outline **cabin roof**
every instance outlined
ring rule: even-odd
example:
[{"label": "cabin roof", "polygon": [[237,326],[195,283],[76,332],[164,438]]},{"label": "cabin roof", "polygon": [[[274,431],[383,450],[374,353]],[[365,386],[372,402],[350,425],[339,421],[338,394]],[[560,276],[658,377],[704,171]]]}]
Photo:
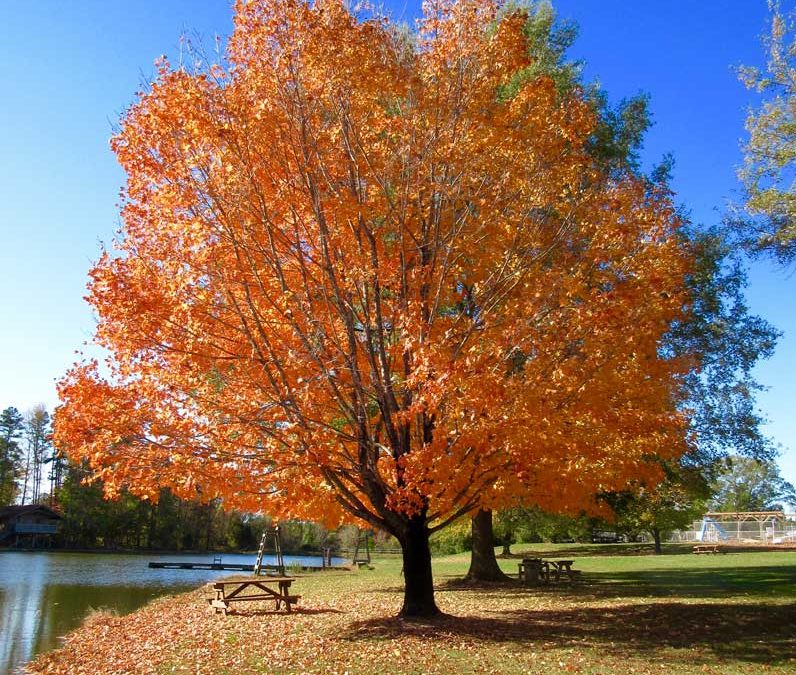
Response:
[{"label": "cabin roof", "polygon": [[43,515],[53,519],[61,519],[64,517],[56,511],[44,505],[25,505],[23,506],[15,505],[0,508],[0,521],[13,519],[23,515],[40,512]]}]

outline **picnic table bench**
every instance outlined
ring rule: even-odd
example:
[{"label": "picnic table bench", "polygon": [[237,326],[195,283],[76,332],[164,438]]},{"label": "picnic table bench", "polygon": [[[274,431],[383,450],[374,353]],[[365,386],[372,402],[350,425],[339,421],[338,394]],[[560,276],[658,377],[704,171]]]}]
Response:
[{"label": "picnic table bench", "polygon": [[544,563],[541,558],[525,558],[518,564],[519,570],[519,576],[520,580],[528,584],[535,584],[543,581],[546,572]]},{"label": "picnic table bench", "polygon": [[209,598],[208,602],[216,613],[222,612],[225,616],[230,608],[230,602],[252,601],[274,600],[276,611],[284,604],[288,613],[292,612],[292,605],[299,601],[301,596],[290,594],[290,587],[295,578],[280,576],[259,576],[251,578],[217,582],[213,584],[215,598]]},{"label": "picnic table bench", "polygon": [[548,581],[551,574],[554,576],[556,582],[560,581],[562,573],[565,574],[569,581],[574,582],[577,575],[575,574],[576,570],[571,570],[575,560],[548,560]]},{"label": "picnic table bench", "polygon": [[527,583],[551,583],[551,576],[554,582],[560,582],[563,573],[569,582],[574,583],[581,579],[581,571],[572,569],[575,560],[547,560],[539,558],[525,558],[519,564],[519,578]]},{"label": "picnic table bench", "polygon": [[721,552],[718,545],[712,544],[714,545],[695,545],[693,548],[693,553],[698,554],[717,554]]}]

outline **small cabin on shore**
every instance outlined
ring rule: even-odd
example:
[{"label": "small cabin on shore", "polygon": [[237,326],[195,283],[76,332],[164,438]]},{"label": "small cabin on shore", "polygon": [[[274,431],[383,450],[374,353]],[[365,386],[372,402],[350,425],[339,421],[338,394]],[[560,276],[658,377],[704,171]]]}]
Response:
[{"label": "small cabin on shore", "polygon": [[34,548],[51,546],[53,538],[58,533],[62,516],[54,510],[46,506],[33,504],[21,506],[9,506],[0,508],[0,545],[16,547],[29,547]]}]

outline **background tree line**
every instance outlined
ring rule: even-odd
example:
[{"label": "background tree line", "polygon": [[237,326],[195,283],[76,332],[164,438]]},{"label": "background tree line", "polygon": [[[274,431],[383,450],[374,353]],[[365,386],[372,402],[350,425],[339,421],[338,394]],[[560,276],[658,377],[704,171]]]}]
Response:
[{"label": "background tree line", "polygon": [[[161,490],[157,503],[141,499],[125,491],[117,500],[104,499],[101,484],[83,484],[85,472],[81,467],[70,465],[57,502],[64,516],[61,534],[63,546],[74,548],[92,548],[184,551],[193,550],[234,551],[251,551],[257,549],[264,529],[274,523],[269,516],[224,509],[223,504],[217,500],[206,503],[178,498],[168,489]],[[304,521],[290,520],[279,523],[283,551],[289,554],[316,553],[328,547],[335,551],[351,548],[356,545],[357,527],[348,526],[332,532],[319,524]]]},{"label": "background tree line", "polygon": [[[116,501],[103,498],[101,485],[97,483],[87,485],[82,482],[85,471],[71,464],[58,500],[65,519],[62,529],[63,544],[68,547],[184,551],[190,550],[235,551],[251,551],[257,549],[264,529],[274,523],[270,516],[225,509],[219,499],[206,503],[178,498],[168,488],[161,491],[157,503],[141,499],[125,491]],[[351,524],[331,531],[318,523],[295,520],[281,520],[279,524],[282,549],[286,553],[295,555],[317,553],[328,547],[335,553],[347,552],[356,546],[359,529]]]},{"label": "background tree line", "polygon": [[[272,524],[271,517],[228,510],[217,499],[207,503],[177,498],[169,489],[162,490],[156,503],[141,499],[125,491],[115,500],[104,499],[101,483],[84,483],[87,472],[84,467],[68,461],[54,448],[51,438],[51,418],[44,405],[37,405],[25,413],[12,406],[0,412],[0,508],[11,505],[43,504],[56,509],[64,518],[56,545],[72,548],[99,549],[225,550],[242,551],[257,549],[264,528]],[[354,548],[359,528],[347,525],[332,532],[316,522],[280,521],[282,547],[288,553],[317,552],[327,547],[336,550]]]},{"label": "background tree line", "polygon": [[0,413],[0,506],[16,503],[23,505],[34,503],[45,503],[52,500],[53,489],[58,490],[63,482],[65,462],[54,450],[50,439],[51,429],[51,418],[44,405],[38,404],[23,414],[16,407],[8,407]]}]

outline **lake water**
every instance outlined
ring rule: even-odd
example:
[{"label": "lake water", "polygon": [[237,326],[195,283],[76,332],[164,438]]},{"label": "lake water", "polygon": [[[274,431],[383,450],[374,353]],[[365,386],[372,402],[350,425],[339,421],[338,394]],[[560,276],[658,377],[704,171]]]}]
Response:
[{"label": "lake water", "polygon": [[[5,551],[0,553],[0,675],[18,672],[19,667],[39,653],[59,646],[59,638],[78,626],[92,609],[107,608],[122,614],[133,611],[157,596],[177,593],[196,587],[216,578],[241,573],[229,571],[148,569],[148,562],[152,560],[213,562],[213,554],[141,555]],[[255,555],[223,554],[222,563],[254,564]],[[285,556],[285,564],[321,565],[321,558]],[[344,564],[343,559],[333,559],[333,565]],[[263,563],[274,561],[266,556]]]}]

